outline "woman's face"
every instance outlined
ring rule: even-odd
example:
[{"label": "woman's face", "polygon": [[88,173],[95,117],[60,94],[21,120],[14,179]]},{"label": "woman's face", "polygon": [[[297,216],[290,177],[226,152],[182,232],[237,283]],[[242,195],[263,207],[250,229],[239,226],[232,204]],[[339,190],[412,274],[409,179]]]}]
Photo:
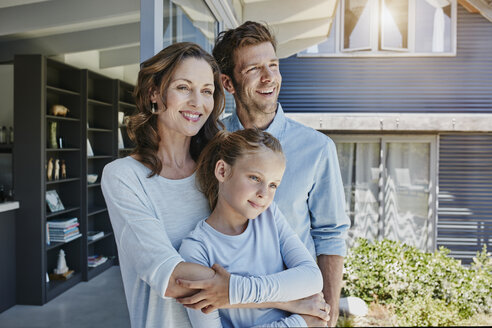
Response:
[{"label": "woman's face", "polygon": [[196,135],[203,126],[214,108],[214,78],[212,69],[208,63],[203,59],[187,58],[178,65],[174,74],[171,78],[169,86],[166,93],[166,105],[163,104],[161,97],[156,90],[151,97],[152,102],[157,102],[158,120],[160,126],[169,131],[173,131],[179,134],[190,137]]}]

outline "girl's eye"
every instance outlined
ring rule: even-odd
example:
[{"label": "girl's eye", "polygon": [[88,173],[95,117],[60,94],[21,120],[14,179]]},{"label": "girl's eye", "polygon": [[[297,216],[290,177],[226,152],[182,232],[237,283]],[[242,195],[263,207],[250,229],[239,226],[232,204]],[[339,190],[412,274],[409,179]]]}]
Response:
[{"label": "girl's eye", "polygon": [[259,181],[259,178],[257,176],[251,175],[252,176],[248,177],[254,181]]},{"label": "girl's eye", "polygon": [[277,185],[276,184],[272,184],[271,183],[270,188],[277,189]]}]

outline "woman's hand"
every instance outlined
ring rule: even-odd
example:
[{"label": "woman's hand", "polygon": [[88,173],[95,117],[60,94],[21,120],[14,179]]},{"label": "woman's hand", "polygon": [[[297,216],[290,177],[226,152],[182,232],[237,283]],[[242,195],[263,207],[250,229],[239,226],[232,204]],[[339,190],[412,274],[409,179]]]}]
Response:
[{"label": "woman's hand", "polygon": [[288,311],[292,313],[296,313],[302,315],[307,315],[311,316],[316,317],[324,321],[329,321],[330,319],[329,312],[330,314],[330,306],[325,301],[322,293],[321,292],[302,299],[286,302],[282,309]]},{"label": "woman's hand", "polygon": [[176,282],[179,286],[190,289],[201,290],[195,294],[187,297],[177,298],[178,302],[189,308],[196,309],[200,309],[205,313],[209,313],[217,309],[230,305],[229,298],[229,289],[230,273],[218,264],[214,264],[211,268],[215,271],[215,275],[209,279],[193,281],[189,280],[179,279]]},{"label": "woman's hand", "polygon": [[327,327],[327,321],[324,320],[314,316],[309,315],[301,314],[301,316],[305,321],[307,325],[307,327]]}]

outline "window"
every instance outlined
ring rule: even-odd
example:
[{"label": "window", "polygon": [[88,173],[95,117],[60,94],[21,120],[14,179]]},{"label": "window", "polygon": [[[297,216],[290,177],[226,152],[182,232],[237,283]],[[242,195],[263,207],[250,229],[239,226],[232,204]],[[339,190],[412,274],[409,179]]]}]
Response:
[{"label": "window", "polygon": [[346,200],[346,209],[352,223],[349,233],[349,243],[351,247],[357,237],[362,237],[371,240],[387,239],[396,240],[415,246],[423,250],[432,251],[435,247],[435,175],[437,154],[435,137],[389,137],[331,136],[336,143]]},{"label": "window", "polygon": [[328,39],[301,52],[298,56],[431,56],[456,55],[456,32],[457,0],[341,0]]}]

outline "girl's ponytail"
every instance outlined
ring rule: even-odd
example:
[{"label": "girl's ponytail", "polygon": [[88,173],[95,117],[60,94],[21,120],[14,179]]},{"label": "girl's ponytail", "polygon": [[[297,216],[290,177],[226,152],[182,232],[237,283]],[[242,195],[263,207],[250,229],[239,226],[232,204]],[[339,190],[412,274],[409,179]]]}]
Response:
[{"label": "girl's ponytail", "polygon": [[221,159],[221,148],[229,132],[221,129],[202,151],[199,158],[197,167],[196,176],[199,190],[207,197],[211,211],[215,208],[218,196],[219,183],[215,176],[215,168],[217,161]]}]

